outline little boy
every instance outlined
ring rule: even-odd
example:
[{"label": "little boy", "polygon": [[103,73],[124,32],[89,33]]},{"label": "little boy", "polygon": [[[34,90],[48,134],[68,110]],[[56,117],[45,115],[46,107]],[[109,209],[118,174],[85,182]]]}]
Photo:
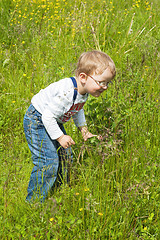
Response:
[{"label": "little boy", "polygon": [[93,97],[99,97],[103,91],[107,90],[109,82],[114,78],[116,73],[115,69],[115,65],[112,59],[106,54],[100,51],[93,50],[95,51],[84,52],[80,57],[77,66],[76,73],[76,77],[66,78],[51,84],[33,97],[31,101],[31,104],[24,117],[24,128],[25,134],[32,156],[34,167],[33,167],[28,188],[28,194],[26,200],[30,201],[39,198],[43,202],[53,186],[59,174],[62,175],[62,162],[64,158],[69,157],[69,152],[71,153],[70,147],[75,143],[71,136],[67,135],[63,125],[66,122],[72,117],[76,126],[79,128],[85,141],[89,138],[96,136],[89,132],[87,128],[83,107],[90,93]]}]

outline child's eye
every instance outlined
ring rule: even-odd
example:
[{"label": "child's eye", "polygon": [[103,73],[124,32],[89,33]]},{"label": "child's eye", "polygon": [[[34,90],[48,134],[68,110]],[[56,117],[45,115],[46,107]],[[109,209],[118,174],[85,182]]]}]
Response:
[{"label": "child's eye", "polygon": [[102,86],[108,86],[109,83],[107,82],[99,82],[99,85]]}]

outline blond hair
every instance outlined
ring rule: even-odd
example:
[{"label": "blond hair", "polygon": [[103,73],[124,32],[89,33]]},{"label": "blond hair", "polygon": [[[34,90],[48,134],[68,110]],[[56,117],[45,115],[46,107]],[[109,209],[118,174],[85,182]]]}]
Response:
[{"label": "blond hair", "polygon": [[94,74],[94,73],[98,75],[98,74],[102,74],[108,67],[113,75],[113,79],[115,77],[116,73],[115,65],[112,59],[105,53],[100,51],[94,50],[92,51],[90,51],[82,53],[78,60],[76,72],[76,78],[81,72],[85,73],[88,75]]}]

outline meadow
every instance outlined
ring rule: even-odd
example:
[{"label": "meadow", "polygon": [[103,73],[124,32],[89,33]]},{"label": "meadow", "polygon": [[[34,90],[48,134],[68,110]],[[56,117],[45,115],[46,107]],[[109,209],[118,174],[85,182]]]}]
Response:
[{"label": "meadow", "polygon": [[[1,110],[0,115],[1,137],[0,148],[1,152],[0,179],[0,239],[27,239],[68,240],[72,239],[109,240],[127,239],[156,240],[160,239],[160,152],[159,148],[160,142],[159,120],[160,84],[160,0],[110,0],[81,1],[77,0],[1,0],[0,5],[0,68]],[[70,185],[65,183],[52,194],[48,198],[43,204],[36,203],[30,204],[25,202],[28,183],[33,165],[30,158],[30,154],[23,130],[23,118],[33,95],[50,84],[64,77],[74,76],[77,59],[81,53],[92,49],[103,50],[115,61],[117,76],[106,92],[100,98],[94,98],[90,96],[85,106],[85,112],[89,130],[93,133],[102,135],[103,139],[99,141],[93,138],[84,143],[72,120],[65,124],[68,135],[72,136],[76,144],[73,148],[74,160],[70,168]]]}]

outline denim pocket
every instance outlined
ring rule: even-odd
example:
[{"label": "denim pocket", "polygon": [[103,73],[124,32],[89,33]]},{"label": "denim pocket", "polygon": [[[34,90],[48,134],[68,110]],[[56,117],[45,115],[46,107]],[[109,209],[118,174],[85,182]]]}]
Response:
[{"label": "denim pocket", "polygon": [[37,124],[43,125],[41,124],[43,124],[42,121],[41,116],[42,118],[42,114],[38,112],[32,104],[31,104],[26,113],[26,115],[33,123],[33,121]]}]

